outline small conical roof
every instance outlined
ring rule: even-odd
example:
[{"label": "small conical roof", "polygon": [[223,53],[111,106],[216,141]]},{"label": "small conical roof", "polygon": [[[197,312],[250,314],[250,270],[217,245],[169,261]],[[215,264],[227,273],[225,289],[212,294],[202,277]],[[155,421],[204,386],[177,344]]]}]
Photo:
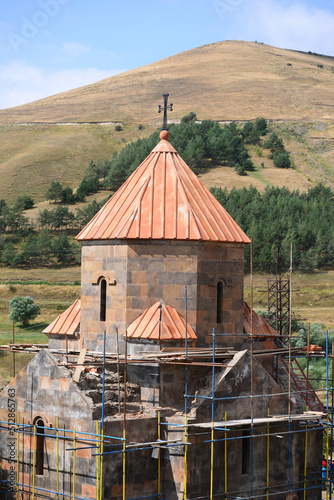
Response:
[{"label": "small conical roof", "polygon": [[249,239],[232,218],[191,170],[168,141],[169,133],[164,131],[160,134],[161,140],[149,155],[112,197],[77,236],[78,241],[93,240],[129,239],[188,240],[211,241],[243,243],[250,243]]},{"label": "small conical roof", "polygon": [[[133,339],[139,339],[160,340],[164,341],[171,340],[185,340],[186,336],[185,330],[186,326],[185,321],[173,307],[157,302],[154,305],[146,309],[143,314],[130,325],[127,330],[127,337]],[[188,340],[196,340],[197,336],[189,323],[187,325],[187,336]]]}]

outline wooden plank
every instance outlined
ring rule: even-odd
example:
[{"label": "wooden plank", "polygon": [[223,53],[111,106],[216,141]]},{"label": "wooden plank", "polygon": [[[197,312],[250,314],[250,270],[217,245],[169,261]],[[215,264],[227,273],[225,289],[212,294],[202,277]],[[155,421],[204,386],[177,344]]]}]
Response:
[{"label": "wooden plank", "polygon": [[76,367],[75,372],[72,380],[78,383],[80,378],[80,376],[84,368],[83,365],[85,359],[86,353],[86,349],[82,349],[79,356],[78,363]]}]

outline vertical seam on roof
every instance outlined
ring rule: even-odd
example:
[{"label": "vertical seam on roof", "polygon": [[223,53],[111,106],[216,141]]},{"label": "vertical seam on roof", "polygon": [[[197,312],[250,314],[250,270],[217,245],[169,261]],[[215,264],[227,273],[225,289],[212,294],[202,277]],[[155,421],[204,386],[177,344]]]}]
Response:
[{"label": "vertical seam on roof", "polygon": [[[205,187],[198,178],[197,176],[191,179],[190,172],[187,172],[189,168],[181,157],[179,157],[181,161],[180,162],[181,168],[182,166],[182,171],[189,180],[190,183],[196,184],[197,190],[201,200],[208,210],[210,215],[212,218],[217,229],[214,229],[213,223],[208,220],[207,216],[203,214],[205,217],[212,230],[218,237],[219,240],[219,233],[223,235],[226,241],[228,238],[227,233],[230,238],[236,241],[236,237],[232,234],[231,230],[226,223],[222,218],[217,210],[216,201],[212,194]],[[233,227],[236,231],[239,237],[241,236],[237,229],[237,225],[230,215],[226,211],[219,203],[219,208],[222,208],[229,221]],[[221,227],[216,218],[216,214],[224,225],[225,232]],[[199,209],[198,203],[193,195],[192,196],[191,190],[189,190],[195,203]],[[210,206],[206,203],[209,202]]]},{"label": "vertical seam on roof", "polygon": [[166,307],[166,311],[167,315],[171,322],[174,326],[175,332],[179,335],[174,336],[171,329],[171,334],[172,338],[182,338],[182,332],[180,332],[176,322],[171,312],[167,306]]},{"label": "vertical seam on roof", "polygon": [[[179,180],[179,184],[180,184],[187,203],[188,218],[187,233],[188,234],[187,239],[190,239],[190,216],[192,211],[193,211],[191,206],[187,192],[184,185],[182,177],[180,176],[176,166],[176,163],[173,157],[174,167],[175,165],[176,174]],[[202,236],[198,226],[196,220],[193,221],[195,225],[200,239],[202,239]]]},{"label": "vertical seam on roof", "polygon": [[[133,326],[135,324],[134,330],[133,331],[130,335],[130,338],[134,336],[141,322],[136,320],[129,326]],[[143,314],[143,317],[145,317],[146,313],[147,313],[149,308],[146,308]],[[140,319],[138,318],[137,318],[138,320]],[[137,321],[137,323],[135,322]]]},{"label": "vertical seam on roof", "polygon": [[159,157],[159,152],[156,156],[156,160],[152,170],[151,177],[152,184],[150,192],[150,201],[149,222],[149,237],[153,239],[154,228],[153,230],[155,216],[154,218],[154,209],[153,211],[154,205],[154,184],[155,172]]},{"label": "vertical seam on roof", "polygon": [[[189,196],[195,204],[198,212],[203,214],[203,216],[216,238],[219,239],[220,233],[227,239],[226,236],[219,226],[213,212],[207,204],[208,200],[215,212],[217,212],[216,207],[213,205],[211,200],[206,191],[202,189],[203,185],[200,183],[198,178],[192,180],[187,170],[181,162],[182,172],[187,177],[184,181],[186,186],[189,193]],[[186,180],[187,180],[191,183],[195,181],[197,185],[197,192],[203,205],[207,209],[209,213],[209,218],[211,215],[212,221],[209,220],[208,215],[203,212],[198,202],[194,196],[191,190],[188,186]],[[203,195],[203,190],[206,195],[204,199]],[[234,240],[235,240],[235,236],[231,235]],[[191,206],[190,200],[189,202],[190,206]],[[200,220],[199,214],[198,216],[199,220]]]},{"label": "vertical seam on roof", "polygon": [[166,195],[167,195],[166,191],[167,181],[166,177],[167,173],[167,169],[166,165],[167,157],[166,153],[163,153],[163,177],[162,175],[163,182],[162,207],[162,219],[163,217],[162,224],[162,237],[164,240],[166,232],[165,228],[166,222],[166,212],[165,214],[166,206]]}]

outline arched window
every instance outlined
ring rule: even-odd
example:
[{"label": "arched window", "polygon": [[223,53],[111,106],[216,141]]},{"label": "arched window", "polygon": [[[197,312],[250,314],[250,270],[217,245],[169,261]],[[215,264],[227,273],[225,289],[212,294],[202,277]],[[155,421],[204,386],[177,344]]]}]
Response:
[{"label": "arched window", "polygon": [[221,324],[223,321],[223,288],[224,290],[223,282],[221,281],[219,281],[217,285],[217,324]]},{"label": "arched window", "polygon": [[105,279],[102,279],[100,282],[100,321],[106,321],[106,299],[107,283]]},{"label": "arched window", "polygon": [[36,475],[44,475],[44,443],[45,439],[44,432],[44,422],[41,417],[37,417],[33,424],[37,426],[36,431],[36,449],[35,447],[36,453],[35,459],[36,469]]}]

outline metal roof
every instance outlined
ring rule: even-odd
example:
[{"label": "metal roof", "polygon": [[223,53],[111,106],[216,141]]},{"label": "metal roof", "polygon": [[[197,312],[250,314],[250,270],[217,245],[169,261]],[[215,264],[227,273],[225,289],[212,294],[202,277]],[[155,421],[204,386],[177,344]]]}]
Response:
[{"label": "metal roof", "polygon": [[[253,333],[254,336],[261,337],[269,337],[278,336],[276,331],[261,317],[253,310],[252,313],[250,306],[244,301],[243,314],[243,327],[246,333],[251,335]],[[253,317],[253,331],[252,333],[251,317],[251,313]]]},{"label": "metal roof", "polygon": [[[163,341],[170,340],[176,340],[185,339],[185,321],[174,308],[156,301],[154,305],[146,309],[143,314],[128,327],[127,334],[127,338],[138,339],[161,340]],[[189,323],[187,325],[187,338],[190,340],[194,340],[198,338]]]},{"label": "metal roof", "polygon": [[81,302],[78,298],[69,308],[55,319],[47,328],[43,330],[43,333],[49,334],[72,335],[76,333],[80,325],[80,314]]},{"label": "metal roof", "polygon": [[186,164],[167,140],[169,136],[167,131],[163,131],[160,136],[161,140],[140,166],[135,171],[78,235],[76,240],[145,239],[217,241],[222,242],[250,243],[249,239],[232,218]]}]

